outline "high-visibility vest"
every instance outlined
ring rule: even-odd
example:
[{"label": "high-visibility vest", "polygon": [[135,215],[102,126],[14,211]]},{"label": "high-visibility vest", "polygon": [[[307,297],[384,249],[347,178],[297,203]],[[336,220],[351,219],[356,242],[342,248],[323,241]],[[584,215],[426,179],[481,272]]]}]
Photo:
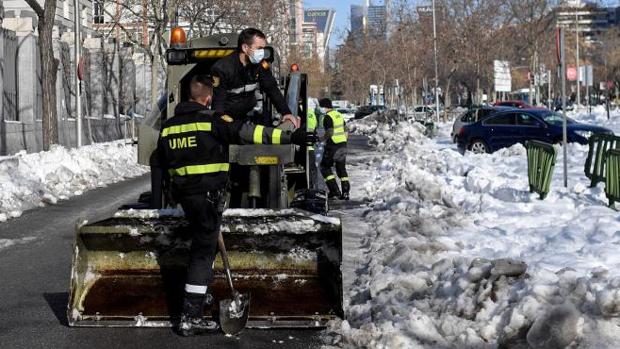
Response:
[{"label": "high-visibility vest", "polygon": [[309,108],[307,112],[307,131],[313,131],[316,129],[317,125],[317,120],[316,115],[313,109],[311,108]]},{"label": "high-visibility vest", "polygon": [[[307,112],[307,131],[311,132],[316,130],[317,124],[317,120],[316,115],[313,108],[309,108]],[[314,147],[313,146],[309,146],[307,147],[309,151],[314,151]]]},{"label": "high-visibility vest", "polygon": [[345,122],[343,116],[339,112],[335,110],[331,110],[326,114],[331,118],[333,125],[333,133],[331,139],[334,144],[338,144],[347,142],[347,136],[345,130]]}]

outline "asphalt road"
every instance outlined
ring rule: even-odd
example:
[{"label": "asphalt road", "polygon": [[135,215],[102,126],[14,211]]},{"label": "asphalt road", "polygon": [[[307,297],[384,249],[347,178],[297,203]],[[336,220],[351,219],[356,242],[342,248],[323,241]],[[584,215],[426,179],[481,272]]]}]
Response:
[{"label": "asphalt road", "polygon": [[182,338],[173,333],[171,329],[135,328],[68,328],[65,312],[67,308],[72,249],[76,223],[81,217],[93,221],[112,215],[120,205],[136,201],[140,193],[148,190],[149,176],[144,176],[88,192],[81,196],[54,205],[25,212],[21,217],[0,224],[0,239],[20,239],[21,243],[0,249],[0,348],[86,348],[90,349],[105,348],[261,348],[316,348],[321,346],[320,331],[312,330],[245,330],[239,338],[226,337],[221,334],[189,338]]}]

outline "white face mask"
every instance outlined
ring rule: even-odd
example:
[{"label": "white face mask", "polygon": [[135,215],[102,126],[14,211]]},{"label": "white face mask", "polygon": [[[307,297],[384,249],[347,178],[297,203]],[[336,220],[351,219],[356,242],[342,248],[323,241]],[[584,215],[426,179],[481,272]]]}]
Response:
[{"label": "white face mask", "polygon": [[255,51],[254,49],[252,54],[248,56],[251,63],[253,64],[257,64],[261,62],[264,59],[265,55],[264,49],[256,49]]}]

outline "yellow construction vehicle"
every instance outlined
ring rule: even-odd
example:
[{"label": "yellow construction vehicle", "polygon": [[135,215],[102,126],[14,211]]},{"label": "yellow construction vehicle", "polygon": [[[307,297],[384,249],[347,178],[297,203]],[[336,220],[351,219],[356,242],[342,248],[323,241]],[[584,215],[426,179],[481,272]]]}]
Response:
[{"label": "yellow construction vehicle", "polygon": [[[224,213],[222,231],[227,247],[235,288],[242,292],[251,293],[252,301],[248,326],[262,328],[282,327],[293,328],[324,327],[329,320],[342,315],[342,240],[340,219],[327,216],[327,201],[324,194],[309,187],[310,175],[306,148],[290,145],[243,145],[230,147],[230,162],[248,173],[244,185],[232,186],[229,207]],[[234,53],[237,36],[233,34],[221,34],[193,40],[186,44],[177,42],[167,53],[167,86],[165,102],[139,128],[139,163],[151,166],[151,193],[142,197],[142,204],[122,208],[111,218],[80,226],[77,231],[72,268],[68,320],[70,326],[130,326],[168,327],[180,315],[184,282],[189,258],[190,233],[180,208],[168,207],[161,172],[152,158],[162,120],[173,116],[174,107],[187,96],[188,83],[193,75],[207,73],[218,59]],[[307,75],[293,70],[283,78],[279,77],[279,64],[275,49],[267,46],[266,51],[275,76],[281,81],[290,109],[305,122],[307,103]],[[220,258],[215,263],[215,281],[211,288],[215,300],[226,298],[229,290]],[[276,122],[277,118],[267,97],[264,93],[259,100],[263,117],[269,122]],[[217,313],[217,301],[211,311]]]}]

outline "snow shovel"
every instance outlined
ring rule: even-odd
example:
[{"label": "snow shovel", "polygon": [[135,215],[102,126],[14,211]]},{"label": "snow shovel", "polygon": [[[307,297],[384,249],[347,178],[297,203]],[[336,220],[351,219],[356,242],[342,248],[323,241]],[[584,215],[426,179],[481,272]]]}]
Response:
[{"label": "snow shovel", "polygon": [[234,287],[232,281],[232,277],[230,269],[228,257],[225,246],[221,230],[218,237],[218,245],[222,260],[225,269],[227,282],[232,294],[232,299],[225,299],[220,301],[219,317],[221,329],[225,334],[232,335],[238,334],[240,332],[244,329],[248,321],[250,306],[250,293],[239,293]]}]

